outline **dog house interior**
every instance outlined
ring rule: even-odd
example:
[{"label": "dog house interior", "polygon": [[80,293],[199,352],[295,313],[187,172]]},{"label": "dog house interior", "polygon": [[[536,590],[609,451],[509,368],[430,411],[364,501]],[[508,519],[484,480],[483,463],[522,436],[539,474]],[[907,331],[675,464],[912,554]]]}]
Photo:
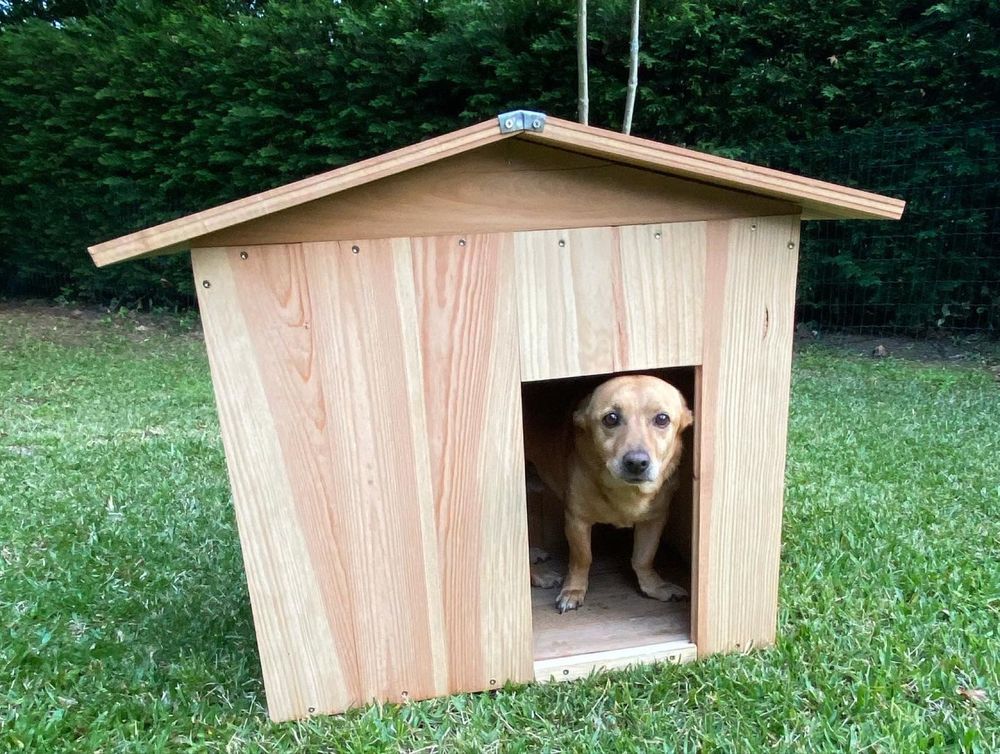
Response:
[{"label": "dog house interior", "polygon": [[[402,702],[541,679],[572,677],[636,662],[689,660],[716,652],[766,645],[774,640],[795,280],[800,219],[899,218],[902,201],[530,113],[516,113],[90,247],[97,266],[190,249],[268,705],[275,721],[341,711],[375,701]],[[695,415],[660,556],[665,575],[690,589],[690,601],[667,603],[641,597],[626,566],[629,532],[598,531],[592,591],[580,610],[559,615],[552,591],[529,588],[528,529],[540,525],[558,559],[561,548],[546,507],[529,517],[521,407],[539,390],[580,390],[605,376],[624,372],[659,373],[683,392]]]},{"label": "dog house interior", "polygon": [[[572,679],[590,671],[595,662],[627,664],[646,657],[676,662],[689,659],[694,650],[690,599],[663,602],[641,595],[631,568],[632,531],[599,524],[594,528],[592,543],[594,559],[586,601],[581,609],[560,613],[554,605],[560,586],[531,589],[533,656],[537,678]],[[666,579],[693,594],[692,547],[695,536],[694,426],[685,430],[684,452],[677,474],[679,482],[671,501],[670,513],[655,561],[656,570]],[[568,559],[562,504],[527,466],[526,494],[529,540],[550,556],[544,565],[562,575]],[[616,375],[609,374],[521,383],[523,422],[530,423],[532,407],[556,403],[573,405],[600,383]],[[696,414],[696,367],[642,370],[668,382],[681,392],[689,408]]]}]

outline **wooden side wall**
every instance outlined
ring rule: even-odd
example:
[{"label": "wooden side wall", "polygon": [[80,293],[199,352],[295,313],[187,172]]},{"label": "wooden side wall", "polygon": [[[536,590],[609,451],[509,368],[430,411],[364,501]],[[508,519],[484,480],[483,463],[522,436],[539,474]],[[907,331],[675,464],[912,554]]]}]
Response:
[{"label": "wooden side wall", "polygon": [[278,720],[343,710],[375,699],[399,701],[495,687],[507,680],[532,678],[527,552],[515,311],[510,305],[513,258],[508,236],[485,236],[195,250],[193,259],[271,716]]},{"label": "wooden side wall", "polygon": [[799,216],[720,221],[708,223],[705,285],[704,359],[701,373],[697,463],[699,503],[696,548],[695,640],[700,656],[718,651],[741,650],[773,643],[775,635],[795,289],[799,232]]}]

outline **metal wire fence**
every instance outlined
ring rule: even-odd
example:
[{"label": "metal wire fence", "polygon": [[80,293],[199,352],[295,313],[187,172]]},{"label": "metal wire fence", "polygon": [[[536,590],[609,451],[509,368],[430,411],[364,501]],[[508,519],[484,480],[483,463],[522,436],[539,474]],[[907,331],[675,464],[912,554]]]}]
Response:
[{"label": "metal wire fence", "polygon": [[1000,338],[1000,120],[955,125],[869,130],[812,142],[757,150],[753,158],[771,166],[906,199],[907,209],[899,222],[845,221],[804,223],[797,307],[797,320],[810,329],[858,334],[920,336],[973,334]]}]

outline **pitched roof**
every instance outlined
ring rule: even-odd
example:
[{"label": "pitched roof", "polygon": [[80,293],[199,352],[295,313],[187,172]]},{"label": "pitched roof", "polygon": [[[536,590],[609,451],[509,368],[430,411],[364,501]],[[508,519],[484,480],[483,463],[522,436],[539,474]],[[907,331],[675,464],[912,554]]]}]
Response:
[{"label": "pitched roof", "polygon": [[550,117],[520,111],[470,127],[152,227],[89,247],[89,253],[98,267],[130,259],[186,249],[200,237],[431,163],[505,139],[522,139],[659,173],[790,202],[803,208],[803,219],[899,219],[906,204],[901,200],[758,166]]}]

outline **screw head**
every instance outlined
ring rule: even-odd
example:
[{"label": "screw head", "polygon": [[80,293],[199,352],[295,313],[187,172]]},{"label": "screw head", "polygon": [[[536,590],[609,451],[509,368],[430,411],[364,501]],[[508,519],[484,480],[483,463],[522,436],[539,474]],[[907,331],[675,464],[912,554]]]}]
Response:
[{"label": "screw head", "polygon": [[202,283],[203,287],[207,289],[211,287],[211,284],[209,280],[203,280]]},{"label": "screw head", "polygon": [[750,227],[751,231],[756,231],[758,226],[757,225],[756,223],[752,223]]},{"label": "screw head", "polygon": [[564,239],[560,239],[558,242],[559,247],[564,247],[566,246],[566,242]]},{"label": "screw head", "polygon": [[661,232],[658,231],[654,233],[654,238],[658,240],[659,238],[660,240],[662,236]]},{"label": "screw head", "polygon": [[787,248],[790,250],[795,248],[795,243],[790,241],[789,243],[788,241]]},{"label": "screw head", "polygon": [[243,260],[247,260],[249,255],[246,251],[241,251],[240,254],[240,258]]},{"label": "screw head", "polygon": [[505,128],[509,129],[513,128],[514,124],[514,119],[512,118],[507,118],[504,123],[505,124]]},{"label": "screw head", "polygon": [[466,238],[465,240],[464,238],[459,240],[459,245],[463,247],[466,246]]},{"label": "screw head", "polygon": [[352,247],[352,253],[355,254],[359,254],[360,250],[359,246],[355,245],[353,246]]}]

